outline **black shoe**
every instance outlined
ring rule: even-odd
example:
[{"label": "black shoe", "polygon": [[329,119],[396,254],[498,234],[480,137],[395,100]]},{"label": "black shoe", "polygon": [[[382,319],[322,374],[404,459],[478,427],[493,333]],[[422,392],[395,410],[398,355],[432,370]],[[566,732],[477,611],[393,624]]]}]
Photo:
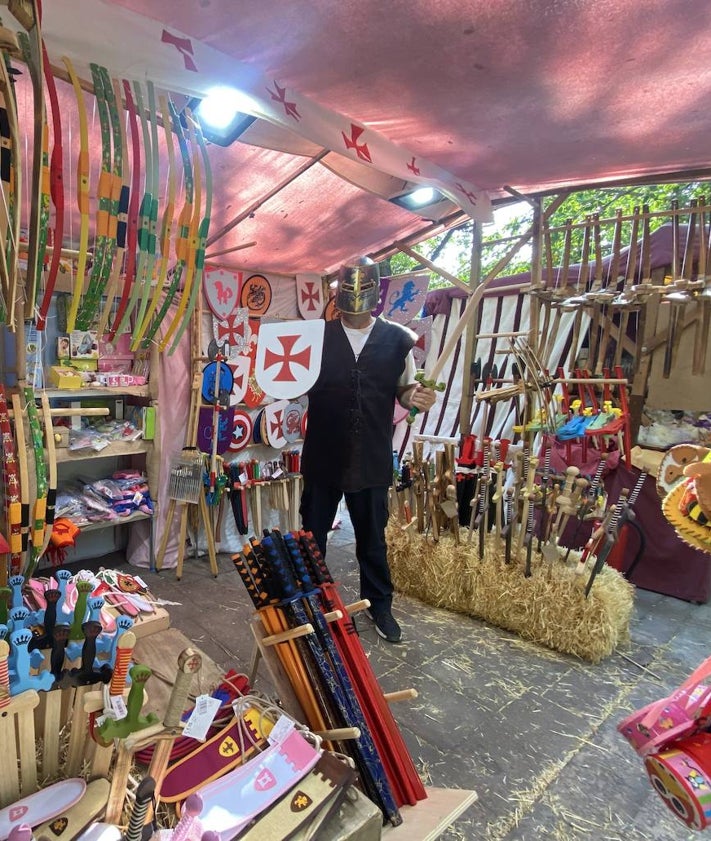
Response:
[{"label": "black shoe", "polygon": [[399,625],[388,608],[376,614],[369,609],[364,612],[366,612],[366,616],[374,622],[376,631],[382,638],[391,643],[399,643],[402,639],[402,633]]}]

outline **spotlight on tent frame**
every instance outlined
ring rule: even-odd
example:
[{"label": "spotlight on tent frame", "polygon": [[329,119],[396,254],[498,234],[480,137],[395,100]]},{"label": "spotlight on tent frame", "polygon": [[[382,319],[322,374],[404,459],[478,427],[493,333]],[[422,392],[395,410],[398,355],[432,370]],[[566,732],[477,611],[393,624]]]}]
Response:
[{"label": "spotlight on tent frame", "polygon": [[192,98],[186,105],[186,109],[190,109],[195,117],[199,122],[205,139],[212,143],[225,147],[229,146],[236,140],[255,122],[257,118],[241,111],[240,107],[244,100],[242,95],[236,89],[227,87],[216,87],[209,91],[204,98]]},{"label": "spotlight on tent frame", "polygon": [[391,202],[409,211],[416,213],[443,200],[443,196],[440,192],[433,188],[428,186],[422,186],[390,198]]}]

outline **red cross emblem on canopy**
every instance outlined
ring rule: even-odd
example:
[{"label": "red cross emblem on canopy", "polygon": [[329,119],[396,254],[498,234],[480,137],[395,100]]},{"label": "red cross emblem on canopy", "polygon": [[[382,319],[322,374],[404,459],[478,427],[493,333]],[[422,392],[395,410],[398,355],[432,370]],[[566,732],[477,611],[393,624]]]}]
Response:
[{"label": "red cross emblem on canopy", "polygon": [[291,399],[305,393],[315,382],[320,371],[321,353],[323,341],[324,323],[320,318],[306,321],[275,322],[261,325],[259,335],[255,365],[255,375],[257,382],[267,395],[280,399]]}]

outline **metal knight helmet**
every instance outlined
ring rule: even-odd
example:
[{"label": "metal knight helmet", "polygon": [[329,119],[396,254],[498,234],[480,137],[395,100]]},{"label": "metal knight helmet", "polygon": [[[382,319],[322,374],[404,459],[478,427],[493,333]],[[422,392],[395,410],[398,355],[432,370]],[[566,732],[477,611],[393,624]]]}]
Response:
[{"label": "metal knight helmet", "polygon": [[380,281],[378,265],[371,259],[363,256],[357,258],[339,268],[335,305],[339,311],[350,314],[359,314],[368,313],[377,307],[380,290]]}]

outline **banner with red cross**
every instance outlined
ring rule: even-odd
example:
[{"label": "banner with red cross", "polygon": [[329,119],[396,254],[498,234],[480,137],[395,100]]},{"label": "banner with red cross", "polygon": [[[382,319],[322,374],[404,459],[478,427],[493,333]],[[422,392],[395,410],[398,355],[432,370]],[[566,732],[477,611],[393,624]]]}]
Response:
[{"label": "banner with red cross", "polygon": [[307,321],[274,322],[260,325],[255,368],[255,376],[258,384],[266,394],[274,398],[290,400],[306,393],[317,380],[320,370],[325,322],[321,318]]},{"label": "banner with red cross", "polygon": [[306,320],[321,318],[324,310],[323,287],[320,275],[313,273],[307,274],[296,274],[296,281],[297,306],[301,317]]}]

